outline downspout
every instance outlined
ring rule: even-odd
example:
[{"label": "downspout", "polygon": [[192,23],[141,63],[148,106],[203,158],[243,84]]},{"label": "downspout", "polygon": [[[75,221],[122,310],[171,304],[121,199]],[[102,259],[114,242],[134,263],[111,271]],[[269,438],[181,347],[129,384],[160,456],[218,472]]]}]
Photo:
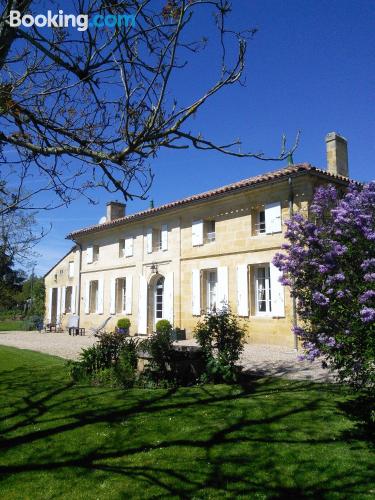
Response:
[{"label": "downspout", "polygon": [[[292,321],[294,329],[294,348],[297,352],[298,350],[298,339],[297,335],[295,331],[295,327],[297,326],[297,317],[296,302],[296,298],[292,296]],[[294,201],[294,193],[293,188],[292,177],[288,177],[289,193],[289,218],[292,218],[294,214],[294,207],[293,209]]]},{"label": "downspout", "polygon": [[80,251],[79,258],[79,270],[78,268],[79,273],[78,286],[78,294],[77,292],[78,298],[78,305],[77,309],[78,321],[78,327],[80,327],[81,317],[81,279],[82,259],[82,247],[80,243],[76,242],[76,243],[79,248],[79,253]]}]

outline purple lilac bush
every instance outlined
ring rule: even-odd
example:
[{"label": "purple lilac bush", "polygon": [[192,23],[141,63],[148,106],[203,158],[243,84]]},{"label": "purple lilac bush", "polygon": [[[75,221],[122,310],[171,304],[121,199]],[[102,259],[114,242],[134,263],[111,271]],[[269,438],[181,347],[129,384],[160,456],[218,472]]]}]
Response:
[{"label": "purple lilac bush", "polygon": [[310,210],[308,219],[297,213],[287,223],[286,237],[290,242],[282,246],[286,253],[278,253],[274,259],[274,264],[283,272],[282,283],[291,287],[291,295],[296,298],[299,326],[294,330],[301,340],[305,351],[304,358],[311,360],[321,358],[324,365],[336,369],[341,380],[348,382],[357,387],[375,388],[375,181],[363,186],[351,183],[343,196],[332,186],[321,187],[316,190]]}]

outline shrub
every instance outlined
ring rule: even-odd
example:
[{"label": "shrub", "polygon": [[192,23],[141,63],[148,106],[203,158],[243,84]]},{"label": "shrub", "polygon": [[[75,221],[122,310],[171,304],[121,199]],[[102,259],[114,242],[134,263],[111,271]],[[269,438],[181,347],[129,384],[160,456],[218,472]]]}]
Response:
[{"label": "shrub", "polygon": [[290,242],[284,245],[285,253],[278,253],[273,262],[283,273],[283,284],[291,286],[291,295],[297,299],[297,311],[301,322],[294,332],[302,340],[306,358],[310,360],[321,358],[324,366],[329,366],[337,371],[340,380],[348,382],[357,387],[375,388],[375,185],[375,181],[365,186],[351,185],[342,197],[333,186],[320,188],[316,191],[310,211],[311,215],[310,220],[297,213],[287,224],[286,236]]},{"label": "shrub", "polygon": [[149,338],[144,340],[140,345],[140,348],[151,356],[149,363],[145,369],[143,377],[147,377],[156,382],[172,380],[174,371],[173,366],[173,347],[171,338],[169,328],[165,328],[165,323],[163,328],[155,333]]},{"label": "shrub", "polygon": [[118,385],[125,388],[129,388],[134,386],[136,379],[136,375],[138,356],[138,340],[130,337],[122,348],[120,352],[118,359],[113,369],[114,371],[116,381]]},{"label": "shrub", "polygon": [[128,339],[121,334],[115,333],[103,333],[98,336],[99,340],[95,345],[82,350],[78,361],[69,363],[70,372],[73,380],[78,380],[87,377],[104,369],[111,368],[118,360],[121,351],[125,346]]},{"label": "shrub", "polygon": [[194,335],[203,352],[206,364],[205,373],[202,380],[205,382],[224,382],[228,383],[233,382],[237,379],[239,368],[235,365],[238,360],[243,349],[245,330],[240,324],[237,317],[233,315],[228,307],[221,309],[223,310],[210,312],[204,316],[204,320],[199,322],[194,331]]},{"label": "shrub", "polygon": [[172,332],[172,327],[171,323],[167,320],[165,319],[161,319],[163,320],[159,320],[156,324],[156,332],[159,333],[167,333],[170,335]]},{"label": "shrub", "polygon": [[131,323],[129,319],[130,318],[120,318],[117,323],[117,327],[116,332],[122,334],[128,334]]}]

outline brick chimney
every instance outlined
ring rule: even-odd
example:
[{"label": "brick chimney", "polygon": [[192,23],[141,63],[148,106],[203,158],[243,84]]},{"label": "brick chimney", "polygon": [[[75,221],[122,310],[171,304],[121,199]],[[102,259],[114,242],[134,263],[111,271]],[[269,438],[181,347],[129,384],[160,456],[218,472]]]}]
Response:
[{"label": "brick chimney", "polygon": [[115,201],[111,201],[107,203],[107,214],[106,218],[108,223],[109,222],[118,219],[125,216],[125,211],[126,205],[122,203]]},{"label": "brick chimney", "polygon": [[327,134],[325,140],[326,144],[327,162],[327,171],[333,174],[340,175],[345,177],[349,177],[348,162],[348,153],[347,140],[336,132],[332,132]]}]

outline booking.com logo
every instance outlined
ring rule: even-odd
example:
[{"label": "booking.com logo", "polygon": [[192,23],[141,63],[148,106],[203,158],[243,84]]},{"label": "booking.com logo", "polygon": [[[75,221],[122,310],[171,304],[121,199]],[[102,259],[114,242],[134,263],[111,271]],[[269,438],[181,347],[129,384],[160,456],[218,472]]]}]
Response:
[{"label": "booking.com logo", "polygon": [[58,14],[54,14],[49,9],[46,15],[40,14],[34,16],[30,14],[21,15],[21,11],[11,10],[9,17],[8,22],[11,27],[17,27],[21,26],[29,28],[35,25],[37,27],[64,28],[74,27],[79,31],[86,31],[89,27],[100,28],[112,28],[124,26],[126,27],[135,26],[135,15],[119,14],[105,14],[107,15],[96,14],[89,18],[88,14],[81,14],[77,15],[71,14],[65,14],[63,10],[59,10]]}]

